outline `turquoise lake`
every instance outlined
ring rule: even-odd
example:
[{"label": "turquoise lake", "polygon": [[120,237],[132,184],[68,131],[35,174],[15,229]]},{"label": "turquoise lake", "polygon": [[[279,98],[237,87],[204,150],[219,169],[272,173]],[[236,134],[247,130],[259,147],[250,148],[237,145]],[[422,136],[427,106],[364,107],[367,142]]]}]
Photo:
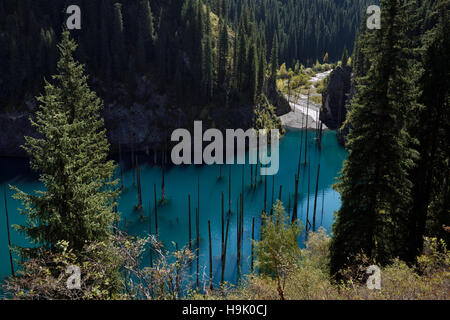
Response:
[{"label": "turquoise lake", "polygon": [[[188,193],[191,197],[192,235],[195,240],[195,212],[198,196],[198,180],[200,184],[200,274],[204,271],[207,279],[209,274],[208,219],[211,224],[214,282],[219,283],[221,274],[221,195],[223,191],[225,212],[228,212],[228,174],[231,169],[231,210],[225,273],[225,280],[235,282],[238,276],[237,259],[236,211],[239,195],[242,191],[242,165],[222,165],[222,179],[219,179],[219,165],[210,166],[184,166],[168,168],[165,173],[165,193],[168,200],[164,206],[158,207],[158,229],[159,237],[169,249],[173,249],[172,241],[181,247],[188,243]],[[308,197],[308,167],[310,171],[309,215],[311,224],[314,202],[317,170],[319,162],[321,166],[318,191],[316,227],[323,226],[329,233],[333,221],[334,213],[340,206],[340,196],[332,188],[347,156],[346,150],[338,144],[335,131],[324,131],[321,152],[315,140],[315,132],[310,130],[308,136],[308,153],[309,163],[301,167],[298,203],[298,217],[305,225]],[[149,159],[144,155],[140,155],[142,192],[145,220],[140,220],[140,212],[133,209],[137,203],[137,188],[133,186],[133,174],[129,164],[125,165],[124,176],[125,189],[119,201],[119,210],[121,214],[120,227],[132,235],[143,236],[155,231],[154,202],[154,183],[157,187],[157,198],[161,198],[161,168],[152,165],[154,159]],[[269,208],[272,198],[272,185],[274,190],[274,202],[278,197],[280,188],[282,184],[282,201],[287,211],[290,197],[290,214],[292,214],[295,186],[294,175],[297,171],[299,147],[301,131],[288,131],[280,141],[280,169],[275,178],[267,177],[267,203]],[[259,239],[261,221],[260,216],[264,206],[264,177],[255,190],[250,188],[250,166],[245,165],[244,170],[244,229],[243,248],[241,260],[241,274],[249,273],[250,269],[252,220],[255,216],[255,239]],[[17,186],[27,192],[33,192],[41,187],[36,174],[30,171],[27,159],[0,158],[0,182]],[[4,204],[2,195],[0,205],[0,279],[10,274],[10,269]],[[26,219],[16,211],[20,204],[11,197],[13,192],[7,189],[7,201],[10,224],[23,224]],[[27,240],[11,228],[11,240],[14,245],[27,246]],[[149,256],[143,258],[144,264],[149,265]],[[124,162],[128,161],[129,156],[124,155]],[[302,243],[303,236],[298,241]],[[192,270],[195,271],[195,262]]]}]

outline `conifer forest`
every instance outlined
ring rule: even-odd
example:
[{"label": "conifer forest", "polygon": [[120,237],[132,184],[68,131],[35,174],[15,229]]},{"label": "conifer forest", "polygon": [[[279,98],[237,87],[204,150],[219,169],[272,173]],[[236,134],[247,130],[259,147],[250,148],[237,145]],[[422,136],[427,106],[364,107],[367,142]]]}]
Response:
[{"label": "conifer forest", "polygon": [[[448,300],[450,295],[450,43],[450,0],[0,0],[0,300],[184,300],[173,312],[180,318],[217,317],[225,310],[202,306],[202,301],[339,300]],[[244,309],[233,307],[233,315],[275,316],[271,304],[259,303]]]}]

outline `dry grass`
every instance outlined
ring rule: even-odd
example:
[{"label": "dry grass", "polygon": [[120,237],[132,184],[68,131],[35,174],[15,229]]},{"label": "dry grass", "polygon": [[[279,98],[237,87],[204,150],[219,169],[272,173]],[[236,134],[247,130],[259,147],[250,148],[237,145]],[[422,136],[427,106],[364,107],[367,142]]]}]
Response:
[{"label": "dry grass", "polygon": [[[444,243],[438,243],[436,239],[426,239],[426,249],[424,254],[418,258],[417,263],[414,267],[410,267],[400,260],[395,260],[389,265],[381,268],[381,290],[370,290],[364,281],[366,265],[360,267],[361,274],[357,277],[353,276],[338,284],[330,277],[328,267],[328,247],[330,239],[323,229],[316,234],[312,233],[305,249],[301,251],[297,268],[287,277],[285,289],[285,298],[289,300],[445,300],[449,299],[450,287],[450,255]],[[191,298],[198,299],[264,300],[274,300],[279,299],[276,281],[268,276],[249,275],[243,283],[237,286],[228,286],[208,295],[196,295]]]}]

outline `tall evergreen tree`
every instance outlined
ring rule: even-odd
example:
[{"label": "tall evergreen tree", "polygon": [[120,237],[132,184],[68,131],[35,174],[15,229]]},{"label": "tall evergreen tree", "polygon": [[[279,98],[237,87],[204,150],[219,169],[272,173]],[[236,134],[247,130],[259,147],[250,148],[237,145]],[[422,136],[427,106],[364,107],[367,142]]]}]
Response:
[{"label": "tall evergreen tree", "polygon": [[247,54],[247,38],[245,28],[243,21],[241,21],[238,35],[237,48],[236,47],[237,53],[236,57],[237,61],[236,64],[237,88],[239,92],[242,91],[245,84],[247,75],[246,76]]},{"label": "tall evergreen tree", "polygon": [[227,23],[221,17],[219,21],[219,26],[220,30],[218,44],[218,67],[217,84],[218,88],[224,88],[225,84],[227,65],[227,60],[229,52],[228,33]]},{"label": "tall evergreen tree", "polygon": [[382,29],[368,33],[364,40],[366,57],[370,57],[371,67],[367,75],[357,79],[357,93],[352,101],[346,123],[350,125],[351,130],[347,138],[348,157],[336,189],[341,193],[342,207],[337,213],[333,229],[334,234],[331,250],[331,271],[334,275],[347,264],[353,264],[358,253],[364,253],[376,263],[383,264],[395,257],[403,255],[406,247],[408,212],[411,201],[411,191],[412,185],[407,173],[412,167],[416,154],[411,148],[411,139],[405,127],[405,114],[416,105],[417,92],[411,80],[408,76],[410,68],[407,49],[404,38],[405,30],[405,14],[403,10],[404,0],[385,0],[380,2],[383,8],[382,15]]},{"label": "tall evergreen tree", "polygon": [[202,81],[203,95],[209,100],[213,95],[213,64],[212,37],[211,28],[210,13],[210,9],[208,5],[207,9],[205,25],[206,31],[204,35],[203,45],[202,60]]},{"label": "tall evergreen tree", "polygon": [[60,58],[57,68],[58,74],[52,77],[56,84],[46,83],[44,95],[39,97],[40,106],[35,119],[30,119],[40,138],[27,137],[24,148],[31,158],[30,164],[32,169],[40,173],[40,180],[46,188],[35,195],[23,192],[16,188],[15,198],[22,201],[24,209],[19,211],[28,217],[28,223],[23,226],[17,226],[18,230],[25,233],[31,240],[47,249],[52,249],[58,241],[64,240],[68,242],[70,248],[77,252],[81,250],[87,241],[101,241],[108,238],[113,219],[113,200],[117,195],[112,189],[117,182],[112,180],[115,167],[114,161],[107,161],[109,148],[103,120],[100,116],[102,104],[94,92],[89,89],[83,65],[74,60],[73,54],[77,47],[76,43],[70,39],[68,31],[64,31],[59,48]]},{"label": "tall evergreen tree", "polygon": [[344,49],[343,54],[341,59],[342,65],[342,67],[346,67],[348,64],[349,57],[348,52],[346,47],[344,47]]},{"label": "tall evergreen tree", "polygon": [[410,223],[407,260],[413,262],[418,254],[423,251],[423,236],[428,235],[437,236],[442,239],[449,241],[449,235],[441,226],[450,224],[450,183],[449,179],[450,173],[449,169],[450,149],[448,138],[450,134],[450,123],[449,119],[450,109],[450,65],[448,57],[450,56],[450,40],[447,33],[450,28],[450,0],[440,0],[436,3],[434,16],[437,20],[437,26],[425,35],[425,51],[423,57],[423,72],[419,82],[422,92],[420,101],[424,106],[417,111],[417,120],[409,130],[419,142],[418,150],[421,155],[417,165],[412,172],[411,176],[414,183],[412,212]]},{"label": "tall evergreen tree", "polygon": [[112,35],[112,47],[114,48],[113,52],[113,56],[115,77],[113,78],[118,79],[123,73],[123,69],[125,65],[125,58],[124,54],[125,50],[124,29],[123,17],[122,10],[122,5],[119,3],[114,3],[114,15]]},{"label": "tall evergreen tree", "polygon": [[270,77],[271,85],[273,86],[275,85],[276,77],[278,69],[278,52],[279,50],[278,37],[276,33],[274,34],[271,53],[270,66]]},{"label": "tall evergreen tree", "polygon": [[248,53],[248,59],[247,57],[248,63],[248,83],[249,91],[248,89],[250,100],[253,102],[256,96],[258,85],[257,80],[258,82],[258,57],[256,51],[256,44],[252,43],[249,48]]},{"label": "tall evergreen tree", "polygon": [[258,87],[257,92],[259,94],[263,93],[265,90],[267,61],[266,60],[266,44],[265,37],[263,32],[260,32],[259,48],[258,53],[259,51],[259,58],[258,62],[259,62],[257,79],[257,83]]},{"label": "tall evergreen tree", "polygon": [[147,63],[153,55],[153,50],[155,35],[153,17],[149,0],[139,0],[138,17],[138,28],[139,36],[142,40],[144,45],[146,59]]}]

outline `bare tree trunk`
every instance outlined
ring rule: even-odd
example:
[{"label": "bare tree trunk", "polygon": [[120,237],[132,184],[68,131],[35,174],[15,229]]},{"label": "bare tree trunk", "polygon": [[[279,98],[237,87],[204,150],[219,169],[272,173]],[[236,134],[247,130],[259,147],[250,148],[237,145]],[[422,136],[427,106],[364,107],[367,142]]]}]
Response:
[{"label": "bare tree trunk", "polygon": [[7,232],[8,244],[10,261],[11,273],[13,277],[15,277],[15,273],[12,255],[12,247],[11,243],[10,230],[9,217],[7,205],[6,185],[4,185],[4,203],[5,207],[6,223]]},{"label": "bare tree trunk", "polygon": [[224,281],[224,277],[226,261],[226,255],[227,249],[228,237],[229,225],[230,219],[228,216],[227,221],[226,234],[225,239],[225,243],[222,261],[222,266],[221,283],[225,282]]},{"label": "bare tree trunk", "polygon": [[189,250],[193,251],[192,250],[192,242],[191,225],[191,202],[190,193],[188,196],[188,225],[189,231],[188,229],[189,239]]},{"label": "bare tree trunk", "polygon": [[209,240],[209,257],[210,271],[209,275],[210,289],[211,291],[213,288],[213,279],[212,262],[212,250],[211,233],[211,229],[210,220],[208,220],[208,224]]},{"label": "bare tree trunk", "polygon": [[251,248],[251,272],[253,275],[254,269],[254,231],[255,223],[255,219],[253,216],[252,223],[252,231]]},{"label": "bare tree trunk", "polygon": [[318,166],[318,167],[316,183],[315,196],[314,206],[313,217],[313,232],[315,232],[316,228],[316,212],[317,204],[318,190],[319,184],[320,166],[320,162]]},{"label": "bare tree trunk", "polygon": [[157,210],[157,201],[156,188],[156,184],[154,184],[154,203],[155,219],[155,226],[156,238],[158,238],[158,227]]}]

